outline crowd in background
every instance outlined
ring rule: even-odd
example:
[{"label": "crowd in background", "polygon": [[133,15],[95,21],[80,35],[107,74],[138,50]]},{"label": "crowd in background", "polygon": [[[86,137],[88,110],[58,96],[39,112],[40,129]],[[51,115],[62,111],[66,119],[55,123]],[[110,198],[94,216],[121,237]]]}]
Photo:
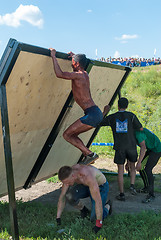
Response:
[{"label": "crowd in background", "polygon": [[152,65],[161,64],[161,60],[160,57],[156,58],[152,57],[154,58],[132,58],[134,57],[124,58],[121,57],[117,58],[110,58],[112,57],[106,58],[102,57],[101,59],[96,59],[104,62],[105,62],[121,65],[125,66],[134,67],[139,67]]}]

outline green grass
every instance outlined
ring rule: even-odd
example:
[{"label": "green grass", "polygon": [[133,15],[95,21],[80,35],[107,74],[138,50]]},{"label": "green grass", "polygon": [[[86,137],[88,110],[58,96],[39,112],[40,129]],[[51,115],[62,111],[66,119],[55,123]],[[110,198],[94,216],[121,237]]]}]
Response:
[{"label": "green grass", "polygon": [[[138,214],[115,214],[111,216],[104,220],[102,229],[96,236],[92,231],[94,224],[90,222],[88,218],[84,220],[79,218],[79,212],[70,212],[64,211],[62,215],[62,225],[58,227],[55,220],[56,218],[57,207],[51,204],[44,204],[36,202],[27,202],[17,201],[17,211],[19,226],[19,230],[20,238],[25,240],[30,239],[48,240],[53,239],[68,239],[75,240],[80,239],[89,240],[96,239],[100,240],[111,239],[130,240],[137,239],[135,240],[143,239],[150,240],[152,239],[161,240],[161,228],[159,227],[161,222],[161,213],[156,213],[152,211],[142,212]],[[0,238],[3,239],[9,240],[11,235],[9,213],[9,206],[7,202],[0,202]],[[155,192],[161,192],[161,174],[157,174],[155,177]],[[140,177],[137,177],[135,184],[136,188],[143,188],[143,183]],[[125,192],[128,191],[130,184],[129,177],[125,177],[124,180]],[[117,176],[111,175],[106,175],[107,179],[108,177],[109,184],[117,181]],[[57,231],[64,228],[64,232],[60,234]],[[54,181],[57,180],[57,174],[54,178]]]},{"label": "green grass", "polygon": [[[26,203],[19,201],[17,205],[19,224],[19,233],[21,239],[68,239],[74,240],[79,239],[89,240],[96,239],[100,240],[111,239],[118,239],[122,240],[129,239],[133,240],[134,239],[140,240],[144,239],[148,240],[155,239],[161,239],[161,228],[159,227],[161,222],[161,214],[157,214],[152,211],[146,212],[142,212],[138,214],[130,215],[132,214],[125,214],[113,215],[105,219],[103,223],[103,227],[100,232],[96,236],[93,232],[92,229],[94,225],[88,218],[84,219],[85,220],[79,218],[79,213],[75,212],[64,212],[62,216],[62,225],[58,227],[55,220],[56,212],[56,207],[49,205],[42,205],[44,204],[30,202]],[[0,234],[0,238],[5,239],[10,239],[10,227],[8,213],[8,203],[0,203],[0,214],[1,218],[0,227],[1,231]],[[64,228],[64,232],[60,234],[57,231]]]},{"label": "green grass", "polygon": [[57,174],[55,176],[51,177],[48,179],[47,180],[48,183],[52,182],[55,183],[60,182],[60,181]]}]

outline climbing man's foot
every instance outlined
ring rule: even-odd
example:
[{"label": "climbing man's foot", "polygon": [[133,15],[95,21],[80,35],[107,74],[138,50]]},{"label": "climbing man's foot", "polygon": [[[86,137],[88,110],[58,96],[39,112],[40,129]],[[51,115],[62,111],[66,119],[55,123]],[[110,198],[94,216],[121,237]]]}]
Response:
[{"label": "climbing man's foot", "polygon": [[87,165],[91,164],[95,162],[95,159],[96,161],[99,157],[96,153],[92,153],[90,154],[85,157],[84,158],[80,163],[82,165]]}]

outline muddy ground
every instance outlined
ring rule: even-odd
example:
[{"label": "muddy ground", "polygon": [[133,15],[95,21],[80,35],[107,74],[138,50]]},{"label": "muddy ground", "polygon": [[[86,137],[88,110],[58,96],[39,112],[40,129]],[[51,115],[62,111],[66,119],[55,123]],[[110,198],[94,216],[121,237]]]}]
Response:
[{"label": "muddy ground", "polygon": [[[156,193],[156,197],[154,202],[146,204],[144,204],[140,201],[146,197],[146,194],[141,193],[134,196],[127,190],[125,192],[126,197],[126,201],[125,202],[121,202],[115,199],[116,195],[119,193],[118,190],[118,186],[116,181],[111,183],[110,182],[109,188],[110,186],[109,194],[108,198],[112,200],[113,204],[113,214],[120,213],[138,213],[145,210],[153,210],[156,212],[161,212],[161,193]],[[25,202],[28,201],[32,201],[41,202],[44,204],[49,203],[55,205],[57,204],[58,199],[60,192],[61,187],[61,183],[60,182],[56,183],[47,183],[47,181],[43,181],[36,184],[32,185],[32,187],[26,190],[23,189],[16,192],[16,199],[20,199]],[[102,169],[106,169],[110,171],[114,171],[117,172],[117,167],[113,164],[113,160],[111,159],[99,158],[94,165],[98,168]],[[154,173],[156,174],[161,173],[161,164],[158,164],[154,169]],[[87,199],[83,202],[90,208],[90,201],[91,200]],[[67,205],[65,210],[69,211],[73,210],[72,206]],[[8,196],[3,196],[5,197],[0,198],[0,202],[1,200],[5,201],[8,201]],[[107,178],[108,180],[108,175]]]}]

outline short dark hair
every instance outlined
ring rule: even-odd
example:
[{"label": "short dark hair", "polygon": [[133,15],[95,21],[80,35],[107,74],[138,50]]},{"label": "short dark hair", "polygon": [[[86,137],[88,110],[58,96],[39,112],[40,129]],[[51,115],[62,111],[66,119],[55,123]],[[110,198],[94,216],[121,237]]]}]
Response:
[{"label": "short dark hair", "polygon": [[79,62],[80,66],[84,69],[86,68],[87,64],[87,59],[85,54],[77,54],[73,55],[72,59],[73,58],[75,62]]},{"label": "short dark hair", "polygon": [[64,166],[60,168],[58,174],[58,176],[61,181],[69,177],[72,172],[72,168],[69,166]]},{"label": "short dark hair", "polygon": [[119,108],[121,108],[126,109],[128,106],[128,99],[123,97],[118,100],[118,104]]}]

